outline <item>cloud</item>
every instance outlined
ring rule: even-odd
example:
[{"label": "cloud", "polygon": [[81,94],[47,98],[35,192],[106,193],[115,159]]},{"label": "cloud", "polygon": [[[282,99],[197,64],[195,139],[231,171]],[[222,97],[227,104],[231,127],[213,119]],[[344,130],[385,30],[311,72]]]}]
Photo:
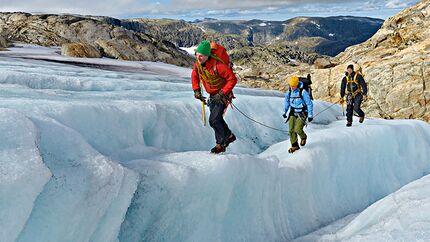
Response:
[{"label": "cloud", "polygon": [[198,10],[205,10],[247,9],[270,8],[283,8],[293,5],[305,3],[335,3],[344,4],[350,2],[359,2],[359,0],[269,0],[264,1],[258,0],[245,0],[241,1],[225,0],[210,1],[194,0],[161,0],[157,1],[141,0],[76,0],[72,1],[64,0],[22,0],[18,1],[0,0],[0,11],[14,11],[37,12],[49,12],[62,13],[72,11],[77,11],[77,13],[83,13],[103,15],[128,15],[131,13],[140,13],[163,12],[167,13],[174,12],[180,12]]},{"label": "cloud", "polygon": [[18,1],[0,0],[0,11],[20,11],[33,13],[37,12],[44,13],[68,13],[98,15],[104,15],[122,18],[122,17],[155,16],[167,17],[174,16],[184,16],[188,17],[197,16],[204,17],[208,15],[210,17],[235,16],[239,19],[244,15],[249,15],[264,16],[263,14],[271,15],[276,14],[280,16],[293,13],[300,14],[299,13],[325,16],[329,13],[335,15],[353,15],[358,12],[368,10],[375,11],[381,9],[403,8],[419,0],[410,0],[406,2],[399,0],[368,0],[364,2],[361,0],[267,0],[263,1],[259,0],[219,0],[213,1],[191,0],[158,0],[154,1],[144,0],[75,0],[71,1],[65,0],[22,0]]},{"label": "cloud", "polygon": [[394,9],[397,8],[404,8],[408,6],[408,3],[403,1],[403,2],[400,0],[391,0],[387,2],[385,6],[388,8]]}]

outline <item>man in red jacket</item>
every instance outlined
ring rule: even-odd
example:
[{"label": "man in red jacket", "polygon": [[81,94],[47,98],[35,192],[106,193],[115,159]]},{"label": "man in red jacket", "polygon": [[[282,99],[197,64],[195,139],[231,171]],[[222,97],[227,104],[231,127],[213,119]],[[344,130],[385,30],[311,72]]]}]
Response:
[{"label": "man in red jacket", "polygon": [[237,79],[230,67],[219,58],[211,54],[211,44],[207,41],[202,41],[196,49],[196,56],[197,60],[193,67],[192,76],[192,86],[195,98],[205,102],[205,97],[202,96],[200,88],[200,82],[201,80],[206,91],[210,95],[208,103],[210,108],[210,115],[209,120],[210,126],[215,130],[216,145],[211,150],[212,153],[219,153],[224,152],[227,146],[236,140],[236,138],[229,128],[223,117],[224,112],[230,102],[233,95],[232,91],[237,82]]}]

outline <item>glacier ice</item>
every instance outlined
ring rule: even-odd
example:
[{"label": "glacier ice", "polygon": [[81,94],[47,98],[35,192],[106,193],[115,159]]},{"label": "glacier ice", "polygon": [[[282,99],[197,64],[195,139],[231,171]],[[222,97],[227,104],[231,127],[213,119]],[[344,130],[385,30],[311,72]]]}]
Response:
[{"label": "glacier ice", "polygon": [[20,113],[10,109],[0,108],[0,132],[1,136],[0,149],[0,235],[1,241],[14,241],[22,230],[33,208],[33,204],[39,193],[43,190],[44,186],[50,178],[51,174],[49,170],[44,164],[38,149],[38,132],[37,128],[32,121]]},{"label": "glacier ice", "polygon": [[360,213],[348,216],[315,232],[299,238],[293,241],[299,242],[316,241],[428,241],[430,237],[430,223],[428,214],[430,210],[430,174],[409,184],[397,191],[378,201]]},{"label": "glacier ice", "polygon": [[[369,119],[363,124],[354,123],[353,128],[346,128],[338,105],[318,115],[306,129],[310,142],[294,155],[288,154],[289,141],[286,133],[271,130],[250,121],[233,109],[227,111],[226,120],[239,139],[222,155],[212,155],[208,151],[213,145],[214,139],[211,127],[203,127],[199,102],[194,100],[188,76],[191,70],[158,63],[136,62],[122,62],[111,60],[81,60],[94,65],[114,65],[145,69],[141,71],[114,71],[80,67],[38,60],[0,57],[0,127],[2,138],[0,145],[0,241],[287,241],[303,235],[336,221],[344,226],[349,223],[357,224],[342,234],[351,239],[362,229],[378,222],[365,215],[368,206],[429,173],[430,149],[430,126],[424,122],[407,120],[392,121]],[[240,86],[235,89],[235,104],[240,110],[261,122],[279,129],[288,129],[282,118],[283,93],[245,88]],[[329,107],[330,103],[315,101],[315,115]],[[72,58],[62,58],[48,53],[42,58],[67,61],[77,61]],[[39,55],[43,50],[37,49],[30,55]],[[354,215],[364,210],[363,215]]]}]

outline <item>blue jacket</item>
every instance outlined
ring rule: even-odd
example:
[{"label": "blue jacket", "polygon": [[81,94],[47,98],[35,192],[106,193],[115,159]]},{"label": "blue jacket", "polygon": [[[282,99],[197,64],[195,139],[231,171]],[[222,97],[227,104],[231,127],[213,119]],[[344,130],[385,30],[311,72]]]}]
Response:
[{"label": "blue jacket", "polygon": [[295,91],[291,90],[291,94],[290,95],[290,90],[286,92],[285,98],[285,102],[284,109],[285,113],[287,113],[290,107],[294,108],[294,112],[300,112],[302,111],[304,106],[307,105],[308,117],[312,118],[313,116],[313,104],[310,98],[309,93],[305,90],[302,91],[302,95],[303,99],[301,98],[300,97],[300,88],[297,88]]}]

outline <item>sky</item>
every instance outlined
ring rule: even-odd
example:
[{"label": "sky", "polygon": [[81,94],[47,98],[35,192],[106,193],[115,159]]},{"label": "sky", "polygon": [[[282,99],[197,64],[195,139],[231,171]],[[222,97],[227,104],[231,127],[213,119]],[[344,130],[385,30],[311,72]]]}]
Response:
[{"label": "sky", "polygon": [[323,17],[344,15],[373,17],[385,19],[394,15],[405,8],[418,2],[420,0],[267,0],[263,1],[259,0],[244,0],[240,1],[226,0],[214,0],[210,1],[194,0],[161,0],[157,1],[137,0],[76,0],[72,1],[60,0],[0,0],[0,11],[5,12],[19,11],[33,13],[54,13],[58,14],[65,13],[88,15],[98,15],[109,16],[119,18],[166,18],[190,20],[207,18],[249,20],[252,19],[275,20],[284,20],[298,16],[319,16]]}]

